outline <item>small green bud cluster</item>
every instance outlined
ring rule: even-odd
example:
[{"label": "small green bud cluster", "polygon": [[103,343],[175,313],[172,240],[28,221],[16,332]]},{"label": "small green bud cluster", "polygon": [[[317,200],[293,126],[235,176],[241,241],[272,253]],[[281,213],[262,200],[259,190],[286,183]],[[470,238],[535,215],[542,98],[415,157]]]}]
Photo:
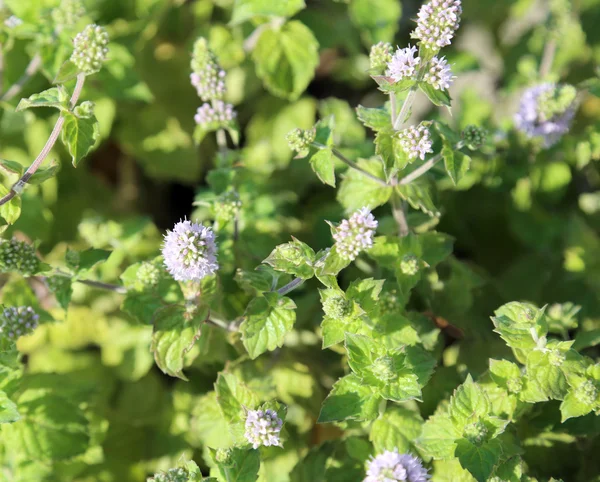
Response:
[{"label": "small green bud cluster", "polygon": [[207,40],[204,38],[199,38],[194,44],[191,63],[192,73],[190,77],[192,85],[195,87],[200,98],[204,101],[221,100],[224,98],[226,91],[225,79],[226,73],[220,66],[214,53],[209,49]]},{"label": "small green bud cluster", "polygon": [[559,367],[563,364],[566,358],[564,353],[557,349],[553,349],[549,351],[548,355],[548,359],[549,363],[553,366]]},{"label": "small green bud cluster", "polygon": [[399,308],[399,301],[396,289],[381,294],[379,299],[380,303],[381,311],[385,313],[394,311]]},{"label": "small green bud cluster", "polygon": [[512,393],[516,394],[521,392],[523,388],[523,382],[521,378],[511,378],[506,381],[507,388],[510,393]]},{"label": "small green bud cluster", "polygon": [[220,195],[215,202],[214,207],[215,213],[218,217],[226,219],[231,219],[240,208],[242,204],[238,193],[234,190],[228,190]]},{"label": "small green bud cluster", "polygon": [[473,125],[469,125],[462,131],[461,136],[465,144],[472,150],[477,150],[486,142],[487,134],[485,130],[477,126]]},{"label": "small green bud cluster", "polygon": [[151,288],[157,285],[160,280],[160,270],[157,266],[152,263],[148,262],[144,262],[139,268],[136,274],[137,281],[146,288]]},{"label": "small green bud cluster", "polygon": [[3,240],[0,244],[0,271],[5,272],[18,272],[23,275],[30,276],[38,272],[40,264],[33,247],[26,243],[13,238],[10,240]]},{"label": "small green bud cluster", "polygon": [[463,436],[472,443],[476,445],[481,445],[485,440],[488,434],[488,429],[482,421],[477,421],[466,426],[463,433]]},{"label": "small green bud cluster", "polygon": [[372,369],[373,373],[379,380],[387,382],[393,379],[397,376],[395,363],[393,358],[386,355],[378,358],[373,362]]},{"label": "small green bud cluster", "polygon": [[419,259],[415,255],[411,254],[406,254],[400,262],[400,269],[402,273],[409,276],[413,276],[418,273],[420,268],[419,265]]},{"label": "small green bud cluster", "polygon": [[108,34],[104,28],[94,24],[90,24],[82,32],[78,33],[74,40],[74,50],[71,56],[71,60],[78,68],[83,73],[87,75],[93,74],[101,70],[102,64],[107,60],[109,38]]},{"label": "small green bud cluster", "polygon": [[31,333],[38,325],[39,315],[29,306],[22,306],[18,307],[7,307],[3,309],[0,315],[0,335],[12,341],[16,341],[20,337]]},{"label": "small green bud cluster", "polygon": [[352,311],[352,303],[341,296],[334,296],[329,298],[328,298],[323,301],[323,309],[326,316],[331,318],[338,319],[342,319],[350,315]]},{"label": "small green bud cluster", "polygon": [[86,13],[86,11],[81,1],[82,0],[62,0],[58,6],[52,10],[51,16],[58,31],[74,26]]},{"label": "small green bud cluster", "polygon": [[54,293],[58,292],[67,287],[71,284],[71,279],[66,276],[62,276],[52,276],[45,279],[47,285],[50,290]]},{"label": "small green bud cluster", "polygon": [[598,390],[593,381],[591,380],[584,380],[575,390],[575,396],[577,400],[586,405],[594,405],[598,397]]},{"label": "small green bud cluster", "polygon": [[391,61],[393,53],[393,48],[391,44],[386,42],[379,42],[371,47],[369,58],[370,62],[370,68],[375,71],[382,72],[387,68],[387,64]]},{"label": "small green bud cluster", "polygon": [[316,135],[316,129],[301,130],[303,129],[296,128],[288,133],[286,136],[286,139],[291,150],[298,153],[306,152],[309,148],[312,142],[314,142]]},{"label": "small green bud cluster", "polygon": [[88,101],[84,101],[79,105],[75,107],[74,112],[77,117],[84,118],[91,118],[94,114],[95,105],[94,102]]},{"label": "small green bud cluster", "polygon": [[568,85],[557,85],[555,88],[547,90],[541,93],[538,99],[538,113],[541,122],[549,121],[558,117],[565,113],[567,110],[571,109],[577,94],[575,87]]},{"label": "small green bud cluster", "polygon": [[182,468],[171,468],[165,472],[161,472],[156,474],[151,478],[148,479],[148,482],[188,482],[189,478],[189,473],[186,469]]}]

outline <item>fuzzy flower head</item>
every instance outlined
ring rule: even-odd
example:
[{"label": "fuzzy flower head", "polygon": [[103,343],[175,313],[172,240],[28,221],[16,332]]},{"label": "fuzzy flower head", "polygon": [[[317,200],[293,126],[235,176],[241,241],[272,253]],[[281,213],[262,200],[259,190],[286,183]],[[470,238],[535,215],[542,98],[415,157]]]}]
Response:
[{"label": "fuzzy flower head", "polygon": [[86,13],[86,11],[81,1],[82,0],[62,0],[58,6],[52,10],[51,16],[58,31],[75,25]]},{"label": "fuzzy flower head", "polygon": [[452,73],[451,68],[444,57],[439,58],[434,56],[429,63],[428,68],[423,77],[423,80],[428,83],[437,90],[448,90],[456,77]]},{"label": "fuzzy flower head", "polygon": [[544,147],[549,147],[556,143],[569,129],[575,114],[576,92],[572,86],[557,86],[551,83],[545,83],[527,89],[521,97],[520,108],[515,117],[515,126],[530,138],[541,138]]},{"label": "fuzzy flower head", "polygon": [[13,239],[0,241],[0,272],[18,272],[25,276],[30,276],[38,272],[40,264],[39,260],[36,255],[34,247],[20,240]]},{"label": "fuzzy flower head", "polygon": [[187,469],[181,468],[172,468],[164,472],[157,473],[153,477],[149,478],[147,482],[188,482],[189,478],[189,473]]},{"label": "fuzzy flower head", "polygon": [[411,37],[419,40],[422,46],[430,50],[437,51],[443,47],[450,45],[455,32],[459,26],[462,9],[460,0],[432,0],[422,6],[418,14],[417,27],[412,33]]},{"label": "fuzzy flower head", "polygon": [[214,100],[210,103],[205,103],[197,109],[197,113],[194,117],[196,124],[205,126],[216,123],[220,125],[232,122],[238,116],[234,109],[233,105],[226,103],[221,100]]},{"label": "fuzzy flower head", "polygon": [[428,127],[422,123],[417,126],[411,126],[401,131],[398,135],[401,147],[410,160],[414,160],[417,158],[424,160],[427,153],[433,153],[432,146],[433,145]]},{"label": "fuzzy flower head", "polygon": [[18,17],[14,15],[12,15],[4,21],[4,25],[9,28],[15,28],[23,24],[23,21]]},{"label": "fuzzy flower head", "polygon": [[379,42],[371,47],[369,56],[370,64],[370,68],[374,70],[379,72],[384,71],[388,64],[392,59],[393,52],[393,48],[391,44],[386,42]]},{"label": "fuzzy flower head", "polygon": [[403,49],[399,48],[394,54],[389,62],[388,61],[386,75],[394,80],[394,82],[398,82],[402,80],[414,78],[416,73],[416,69],[421,61],[420,57],[417,54],[417,49],[414,45]]},{"label": "fuzzy flower head", "polygon": [[7,307],[3,309],[0,315],[0,336],[4,337],[12,341],[16,341],[20,337],[31,333],[38,325],[39,316],[30,306],[21,306],[19,307]]},{"label": "fuzzy flower head", "polygon": [[225,71],[221,68],[214,53],[209,49],[208,44],[205,38],[199,38],[194,45],[191,63],[192,73],[190,78],[192,84],[196,89],[199,96],[203,101],[222,100],[226,92],[225,79],[226,75]]},{"label": "fuzzy flower head", "polygon": [[151,288],[156,286],[159,282],[161,277],[161,273],[159,267],[150,262],[143,262],[140,266],[136,273],[136,278],[139,282],[142,287],[147,288]]},{"label": "fuzzy flower head", "polygon": [[214,273],[218,268],[216,252],[215,236],[211,228],[185,220],[177,223],[172,231],[168,231],[164,240],[162,251],[166,268],[176,281],[198,281],[205,277]]},{"label": "fuzzy flower head", "polygon": [[107,58],[109,38],[108,34],[104,28],[94,24],[90,24],[83,31],[77,34],[73,41],[74,45],[74,49],[70,59],[79,69],[82,72],[87,75],[93,74],[99,71]]},{"label": "fuzzy flower head", "polygon": [[363,482],[427,482],[430,477],[427,472],[427,469],[423,468],[422,463],[418,458],[410,454],[401,454],[396,450],[392,451],[385,451],[373,458],[368,462],[367,475]]},{"label": "fuzzy flower head", "polygon": [[353,261],[360,252],[373,246],[373,239],[378,223],[367,208],[362,208],[356,212],[348,219],[343,220],[335,229],[333,236],[337,251],[342,258]]},{"label": "fuzzy flower head", "polygon": [[245,437],[255,450],[260,446],[281,446],[280,433],[283,423],[274,410],[268,409],[264,410],[249,410],[247,416],[245,424]]}]

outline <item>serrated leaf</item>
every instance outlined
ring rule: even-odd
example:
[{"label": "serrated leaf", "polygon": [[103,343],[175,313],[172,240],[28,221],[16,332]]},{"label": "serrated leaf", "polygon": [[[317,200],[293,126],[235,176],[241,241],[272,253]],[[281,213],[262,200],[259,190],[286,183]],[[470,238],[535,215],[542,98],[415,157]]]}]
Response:
[{"label": "serrated leaf", "polygon": [[89,153],[96,143],[99,138],[99,125],[97,119],[93,116],[86,118],[81,118],[71,114],[66,114],[64,125],[62,132],[62,140],[71,155],[73,166],[76,167],[83,158]]},{"label": "serrated leaf", "polygon": [[393,406],[387,408],[386,412],[374,422],[371,428],[369,439],[373,444],[376,453],[380,453],[386,450],[392,451],[396,449],[401,453],[416,452],[414,442],[420,434],[422,429],[423,421],[419,413],[400,406]]},{"label": "serrated leaf", "polygon": [[470,167],[471,158],[459,151],[455,151],[449,144],[445,144],[441,153],[443,158],[446,171],[454,184],[455,186],[468,171]]},{"label": "serrated leaf", "polygon": [[233,7],[232,17],[230,23],[232,26],[257,17],[291,17],[306,7],[304,0],[236,0]]},{"label": "serrated leaf", "polygon": [[344,258],[339,254],[336,246],[334,245],[329,252],[325,260],[322,268],[318,272],[319,276],[336,275],[350,264],[351,260]]},{"label": "serrated leaf", "polygon": [[0,390],[0,424],[9,423],[18,421],[21,417],[17,409],[17,405],[12,401],[8,397],[4,391]]},{"label": "serrated leaf", "polygon": [[229,431],[235,443],[246,443],[244,436],[244,427],[247,410],[255,409],[258,404],[258,400],[255,394],[238,378],[234,374],[226,372],[221,372],[218,376],[215,385],[215,390],[217,397],[217,401],[225,419],[229,425]]},{"label": "serrated leaf", "polygon": [[359,105],[356,109],[358,119],[366,126],[377,132],[383,132],[392,133],[395,132],[391,123],[390,112],[385,108],[367,108]]},{"label": "serrated leaf", "polygon": [[243,342],[252,360],[267,350],[271,351],[283,345],[285,335],[292,329],[296,318],[295,304],[291,299],[281,296],[274,292],[267,292],[264,296],[253,299],[246,309],[243,322],[240,327]]},{"label": "serrated leaf", "polygon": [[258,450],[254,449],[233,448],[228,450],[226,460],[223,460],[216,456],[215,452],[211,450],[213,460],[223,481],[232,482],[255,482],[258,478],[258,473],[260,465],[260,455]]},{"label": "serrated leaf", "polygon": [[53,107],[62,112],[68,112],[69,108],[69,97],[64,87],[60,86],[58,87],[54,87],[39,93],[34,94],[27,98],[22,99],[17,106],[16,111],[21,111],[29,108],[44,107]]},{"label": "serrated leaf", "polygon": [[584,403],[577,398],[574,391],[570,391],[565,397],[560,406],[561,418],[561,422],[563,423],[570,418],[583,416],[591,412],[594,408],[593,404]]},{"label": "serrated leaf", "polygon": [[427,82],[419,82],[419,88],[429,99],[433,103],[437,106],[443,106],[450,107],[451,103],[451,99],[449,93],[444,90],[440,90],[436,89]]},{"label": "serrated leaf", "polygon": [[53,84],[61,84],[73,79],[80,73],[79,69],[74,63],[69,60],[63,63],[58,72],[54,80],[53,79]]},{"label": "serrated leaf", "polygon": [[[389,199],[392,193],[392,187],[382,185],[376,181],[371,179],[355,169],[349,169],[346,173],[338,191],[337,198],[346,210],[348,212],[354,211],[364,207],[372,209],[386,203]],[[367,160],[362,158],[357,162],[358,166],[383,180],[385,175],[381,162],[377,158]]]},{"label": "serrated leaf", "polygon": [[208,308],[204,306],[198,307],[197,312],[190,316],[184,307],[173,305],[163,308],[155,313],[153,323],[153,332],[151,349],[158,367],[165,373],[171,376],[187,380],[183,373],[185,355],[189,352],[200,337],[202,326],[208,316]]},{"label": "serrated leaf", "polygon": [[292,240],[294,241],[277,246],[263,262],[267,264],[277,271],[281,271],[304,279],[311,279],[314,275],[314,270],[313,265],[315,261],[315,252],[306,244],[296,239]]},{"label": "serrated leaf", "polygon": [[437,121],[433,121],[433,125],[434,127],[441,137],[451,145],[457,144],[460,140],[460,136],[456,133],[447,125],[441,122]]},{"label": "serrated leaf", "polygon": [[461,437],[461,434],[454,424],[449,415],[443,414],[435,414],[428,419],[423,426],[421,434],[417,441],[417,445],[429,456],[438,459],[448,459],[454,456],[456,445],[455,441]]},{"label": "serrated leaf", "polygon": [[90,248],[83,251],[68,250],[66,256],[67,266],[72,270],[79,274],[84,274],[98,264],[107,260],[111,254],[111,251],[93,248]]},{"label": "serrated leaf", "polygon": [[437,217],[441,214],[434,204],[431,195],[431,187],[425,180],[417,179],[418,180],[405,185],[400,185],[395,188],[399,196],[410,204],[413,208],[418,209],[431,216]]},{"label": "serrated leaf", "polygon": [[461,439],[457,443],[455,454],[462,466],[472,474],[478,482],[487,482],[494,469],[499,462],[502,451],[499,440],[493,440],[480,446],[475,445],[465,439]]},{"label": "serrated leaf", "polygon": [[257,76],[261,79],[268,90],[277,96],[291,100],[297,99],[304,91],[314,76],[314,72],[319,62],[318,48],[319,44],[310,29],[300,22],[294,20],[286,23],[280,27],[268,27],[261,34],[252,53],[252,57],[255,63]]},{"label": "serrated leaf", "polygon": [[336,183],[334,168],[334,162],[332,149],[324,148],[318,150],[315,154],[311,156],[309,161],[312,169],[321,181],[325,184],[335,187]]},{"label": "serrated leaf", "polygon": [[489,415],[490,405],[489,401],[485,393],[480,386],[473,381],[471,376],[469,375],[463,384],[457,388],[450,400],[449,409],[449,415],[457,427],[464,427],[470,420]]},{"label": "serrated leaf", "polygon": [[347,420],[371,420],[377,418],[379,404],[382,399],[372,387],[365,385],[357,375],[351,374],[342,378],[335,383],[331,391],[323,403],[320,414],[318,419],[318,423],[323,423]]}]

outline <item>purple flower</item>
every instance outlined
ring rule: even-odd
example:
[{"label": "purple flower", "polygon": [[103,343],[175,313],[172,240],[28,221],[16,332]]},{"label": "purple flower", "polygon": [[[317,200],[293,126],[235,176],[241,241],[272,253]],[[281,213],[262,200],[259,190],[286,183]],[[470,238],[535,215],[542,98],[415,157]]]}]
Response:
[{"label": "purple flower", "polygon": [[245,436],[248,441],[255,449],[262,445],[265,446],[281,446],[280,433],[283,423],[274,410],[267,409],[265,410],[250,410],[248,412],[245,424]]},{"label": "purple flower", "polygon": [[[569,129],[575,114],[574,93],[569,101],[557,104],[551,101],[555,93],[561,90],[555,84],[545,83],[527,89],[521,97],[520,108],[514,119],[516,127],[530,138],[537,137],[541,138],[545,147],[549,147],[556,143]],[[547,108],[550,103],[552,108]]]},{"label": "purple flower", "polygon": [[428,49],[437,51],[441,48],[450,44],[455,32],[459,26],[462,9],[460,0],[432,0],[422,6],[418,14],[417,27],[410,37],[420,40],[422,46]]},{"label": "purple flower", "polygon": [[386,75],[392,78],[396,83],[404,79],[409,79],[414,77],[416,68],[420,63],[421,59],[418,57],[416,47],[411,47],[409,44],[409,47],[402,49],[398,49],[396,51],[387,65]]},{"label": "purple flower", "polygon": [[362,250],[371,248],[373,245],[373,239],[378,223],[367,208],[362,208],[351,216],[348,220],[344,220],[335,228],[335,232],[333,236],[336,242],[335,245],[340,256],[345,259],[354,260]]},{"label": "purple flower", "polygon": [[177,223],[172,231],[168,231],[164,240],[162,251],[166,268],[176,281],[198,281],[205,277],[214,273],[219,268],[216,257],[216,251],[215,236],[211,228],[185,220]]},{"label": "purple flower", "polygon": [[18,307],[6,307],[0,314],[0,335],[1,335],[11,340],[17,340],[20,336],[29,335],[38,325],[39,315],[29,306],[22,306]]},{"label": "purple flower", "polygon": [[430,478],[420,459],[410,454],[400,454],[396,449],[393,451],[385,451],[368,461],[367,474],[363,482],[427,482]]},{"label": "purple flower", "polygon": [[439,58],[437,57],[433,57],[430,62],[427,70],[424,75],[423,80],[431,85],[438,90],[448,90],[453,82],[455,78],[449,65],[444,57]]},{"label": "purple flower", "polygon": [[206,125],[214,123],[218,123],[221,124],[231,122],[236,118],[237,114],[232,105],[219,100],[213,100],[212,103],[205,103],[197,109],[197,113],[194,117],[195,122],[199,125]]},{"label": "purple flower", "polygon": [[412,160],[419,158],[424,160],[427,153],[433,152],[432,147],[433,144],[431,140],[429,129],[421,123],[417,126],[411,126],[401,131],[398,135],[401,147],[408,157]]},{"label": "purple flower", "polygon": [[226,72],[220,67],[214,54],[208,47],[207,41],[203,38],[199,38],[194,45],[191,64],[193,72],[190,77],[191,83],[196,89],[199,96],[203,101],[208,101],[223,98],[226,92],[226,87],[225,82]]}]

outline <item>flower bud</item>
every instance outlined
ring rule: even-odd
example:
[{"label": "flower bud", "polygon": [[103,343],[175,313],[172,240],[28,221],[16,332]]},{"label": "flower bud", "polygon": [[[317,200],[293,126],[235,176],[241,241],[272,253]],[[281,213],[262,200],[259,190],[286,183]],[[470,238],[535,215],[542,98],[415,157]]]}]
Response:
[{"label": "flower bud", "polygon": [[564,353],[559,350],[555,349],[553,349],[549,351],[548,356],[548,360],[551,365],[554,366],[558,367],[562,365],[566,359],[566,357]]},{"label": "flower bud", "polygon": [[14,15],[12,15],[4,21],[4,25],[8,28],[15,28],[23,24],[23,21],[18,17]]},{"label": "flower bud", "polygon": [[79,105],[75,107],[74,112],[77,117],[84,118],[91,118],[94,114],[95,105],[94,102],[88,101],[84,101]]},{"label": "flower bud", "polygon": [[0,314],[0,336],[9,340],[15,341],[21,336],[27,335],[33,332],[38,325],[39,315],[35,313],[32,307],[28,306],[22,306],[18,307],[5,307]]},{"label": "flower bud", "polygon": [[74,40],[74,50],[71,56],[71,60],[78,68],[83,73],[87,75],[93,74],[99,71],[107,58],[109,37],[105,29],[92,23],[86,27],[82,32],[78,33]]},{"label": "flower bud", "polygon": [[265,410],[251,410],[248,412],[245,424],[245,437],[255,450],[260,446],[281,446],[280,433],[283,423],[274,410],[267,409]]},{"label": "flower bud", "polygon": [[350,315],[352,311],[352,303],[341,296],[334,296],[328,298],[323,301],[323,310],[326,316],[331,318],[338,319],[342,319]]},{"label": "flower bud", "polygon": [[164,472],[156,473],[152,478],[148,479],[148,482],[188,482],[189,478],[189,473],[186,469],[182,468],[172,468]]},{"label": "flower bud", "polygon": [[160,280],[160,269],[152,263],[148,262],[143,262],[137,271],[136,276],[137,281],[146,288],[151,288],[157,285]]},{"label": "flower bud", "polygon": [[288,133],[286,136],[286,139],[291,150],[298,153],[302,153],[307,152],[312,142],[314,142],[316,135],[316,130],[312,129],[304,130],[297,128]]},{"label": "flower bud", "polygon": [[380,380],[386,382],[391,380],[397,377],[397,372],[395,364],[393,358],[389,356],[383,356],[376,359],[373,364],[372,367],[373,374]]},{"label": "flower bud", "polygon": [[226,72],[220,67],[214,54],[209,48],[206,38],[199,38],[194,45],[191,63],[192,73],[190,77],[192,85],[195,87],[199,96],[203,101],[222,100],[226,92],[226,87],[225,82]]},{"label": "flower bud", "polygon": [[219,100],[214,100],[210,103],[205,103],[197,109],[197,113],[194,117],[195,122],[199,125],[202,125],[208,127],[212,125],[223,125],[231,122],[238,116],[232,105]]},{"label": "flower bud", "polygon": [[62,0],[57,7],[53,9],[51,15],[54,22],[55,26],[58,31],[74,26],[86,13],[86,11],[81,1],[82,0]]},{"label": "flower bud", "polygon": [[421,45],[425,48],[430,50],[437,51],[443,47],[450,44],[455,32],[459,26],[462,9],[460,0],[431,0],[422,6],[418,13],[417,28],[411,33],[411,37],[419,40]]},{"label": "flower bud", "polygon": [[577,400],[586,405],[594,405],[598,396],[598,389],[594,384],[592,380],[584,380],[575,390],[575,396]]},{"label": "flower bud", "polygon": [[424,160],[427,153],[433,153],[431,137],[429,129],[422,123],[417,126],[411,126],[401,131],[397,134],[401,148],[411,161],[419,158]]},{"label": "flower bud", "polygon": [[335,246],[339,255],[344,259],[350,260],[354,260],[362,250],[368,249],[373,246],[373,239],[378,223],[367,208],[363,208],[354,213],[348,220],[344,220],[335,228],[335,232],[333,236],[335,240]]},{"label": "flower bud", "polygon": [[388,63],[392,60],[393,48],[391,44],[386,42],[379,42],[371,47],[369,58],[370,62],[370,68],[375,71],[382,72],[386,69]]},{"label": "flower bud", "polygon": [[8,240],[2,240],[0,243],[0,272],[17,272],[25,276],[30,276],[37,273],[39,269],[40,263],[33,247],[24,242],[14,239]]},{"label": "flower bud", "polygon": [[473,125],[469,125],[462,131],[461,136],[465,144],[468,148],[472,150],[476,150],[480,148],[486,141],[487,134],[485,130],[479,127]]},{"label": "flower bud", "polygon": [[521,392],[523,388],[523,382],[521,378],[511,378],[506,381],[507,388],[510,393],[512,393],[516,394]]},{"label": "flower bud", "polygon": [[418,273],[420,268],[419,263],[419,259],[415,255],[411,254],[406,254],[400,262],[400,269],[402,273],[409,276],[413,276]]},{"label": "flower bud", "polygon": [[215,213],[219,218],[226,219],[231,219],[240,208],[241,208],[242,204],[238,193],[234,190],[228,190],[223,193],[219,196],[215,202],[214,207]]},{"label": "flower bud", "polygon": [[488,430],[484,423],[480,421],[477,421],[466,426],[462,435],[472,443],[476,445],[480,445],[484,442],[486,437],[488,433]]}]

